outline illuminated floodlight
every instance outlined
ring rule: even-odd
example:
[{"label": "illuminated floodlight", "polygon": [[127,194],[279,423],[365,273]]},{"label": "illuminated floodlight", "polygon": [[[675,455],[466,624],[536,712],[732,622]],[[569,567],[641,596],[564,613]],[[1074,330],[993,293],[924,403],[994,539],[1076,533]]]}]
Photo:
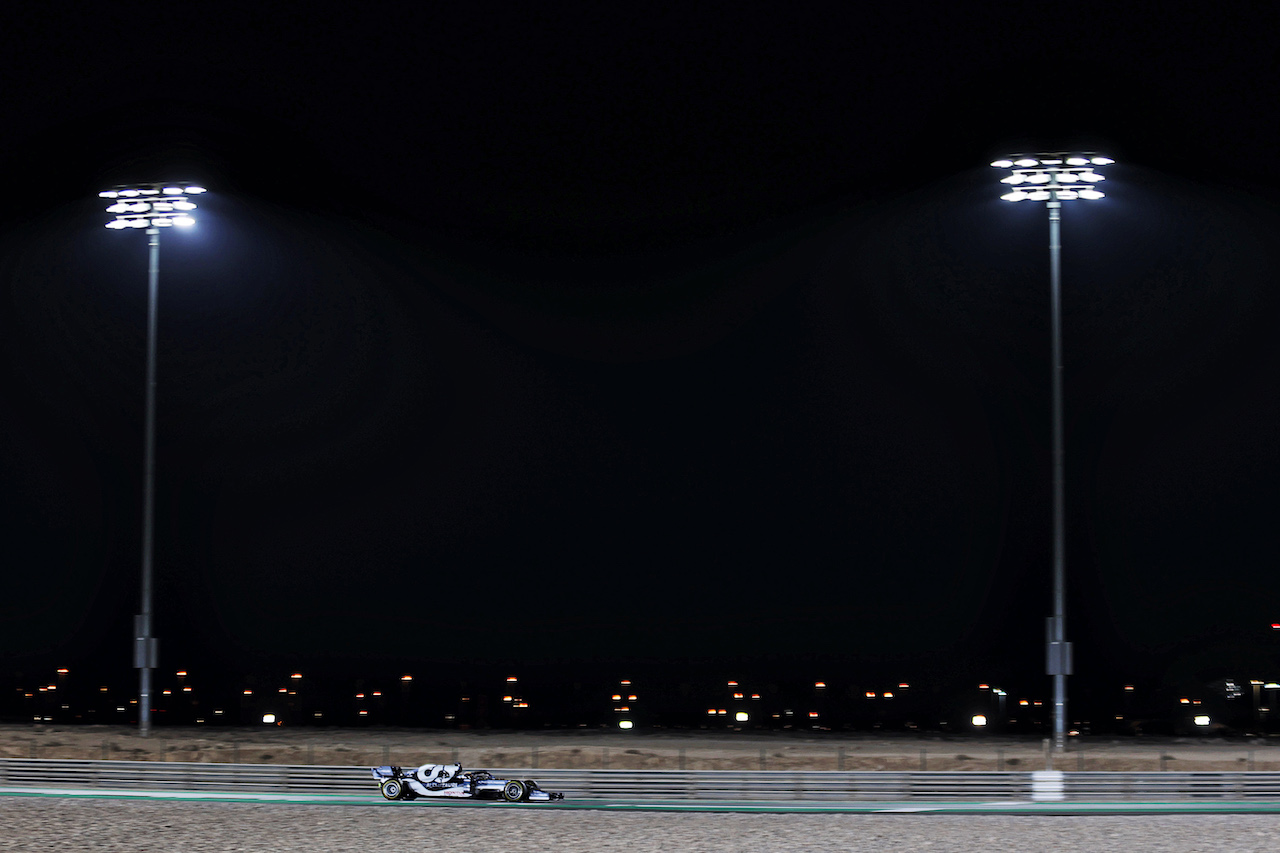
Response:
[{"label": "illuminated floodlight", "polygon": [[276,715],[268,713],[263,715],[262,720],[263,724],[274,724],[276,721]]},{"label": "illuminated floodlight", "polygon": [[1022,158],[1014,161],[1014,165],[1022,167],[1031,167],[1040,165],[1038,160],[1029,158]]},{"label": "illuminated floodlight", "polygon": [[618,725],[620,729],[625,730],[629,730],[633,728],[633,722],[630,720],[621,720]]},{"label": "illuminated floodlight", "polygon": [[1095,165],[1110,165],[1116,162],[1112,159],[1104,156],[1095,156],[1091,158],[1090,162]]},{"label": "illuminated floodlight", "polygon": [[987,724],[987,719],[985,715],[979,715],[981,714],[972,716],[972,724],[976,727],[985,727]]},{"label": "illuminated floodlight", "polygon": [[1004,159],[1000,159],[991,163],[991,166],[998,168],[1011,168],[1014,164],[1012,160]]},{"label": "illuminated floodlight", "polygon": [[1037,201],[1048,200],[1052,197],[1052,193],[1047,190],[1037,190],[1027,194],[1027,198],[1030,200]]},{"label": "illuminated floodlight", "polygon": [[[191,213],[197,206],[188,200],[188,193],[204,193],[204,187],[151,182],[115,186],[98,192],[99,198],[112,200],[105,210],[115,217],[104,225],[111,230],[144,229],[149,237],[147,359],[147,388],[145,404],[144,492],[140,612],[134,616],[134,667],[139,670],[139,735],[148,737],[151,729],[151,710],[152,676],[158,660],[158,642],[153,633],[153,564],[155,421],[155,352],[160,236],[162,229],[174,226],[190,227],[196,223]],[[263,716],[263,723],[276,723],[275,715],[269,714]],[[184,687],[182,692],[192,692],[192,688]],[[184,677],[187,671],[179,671],[179,677]]]},{"label": "illuminated floodlight", "polygon": [[[197,186],[184,186],[173,184],[135,184],[119,186],[100,192],[98,197],[115,200],[106,210],[116,215],[116,222],[106,224],[114,230],[128,227],[137,228],[156,228],[177,225],[188,227],[195,224],[194,211],[198,205],[188,199],[188,195],[206,192],[205,188]],[[163,214],[159,218],[152,220],[128,215],[152,212]],[[182,211],[184,215],[176,217],[166,215],[176,211]]]},{"label": "illuminated floodlight", "polygon": [[1090,161],[1086,158],[1077,156],[1069,157],[1065,159],[1066,165],[1075,166],[1081,166],[1088,165]]},{"label": "illuminated floodlight", "polygon": [[1205,727],[1210,725],[1211,721],[1210,717],[1207,715],[1198,715],[1194,717],[1194,724],[1201,727]]},{"label": "illuminated floodlight", "polygon": [[1092,189],[1079,190],[1079,197],[1084,199],[1093,200],[1100,199],[1106,196],[1100,191]]},{"label": "illuminated floodlight", "polygon": [[1019,190],[1015,190],[1015,191],[1002,195],[1001,199],[1012,202],[1020,201],[1025,199],[1029,196],[1026,192]]},{"label": "illuminated floodlight", "polygon": [[735,713],[735,720],[740,723],[744,723],[749,721],[749,713],[742,711],[740,711]]}]

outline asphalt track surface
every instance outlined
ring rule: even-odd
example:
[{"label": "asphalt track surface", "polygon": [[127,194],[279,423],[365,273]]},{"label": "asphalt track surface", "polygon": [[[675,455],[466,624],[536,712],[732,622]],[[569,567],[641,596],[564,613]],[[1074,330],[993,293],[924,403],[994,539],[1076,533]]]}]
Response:
[{"label": "asphalt track surface", "polygon": [[779,803],[710,803],[587,801],[547,804],[386,802],[373,793],[370,797],[40,789],[0,789],[0,851],[94,850],[211,852],[252,851],[329,851],[438,848],[546,850],[588,853],[663,851],[925,851],[940,852],[999,849],[1095,851],[1273,851],[1280,845],[1280,804],[1232,803],[1035,804],[1018,802],[829,804]]}]

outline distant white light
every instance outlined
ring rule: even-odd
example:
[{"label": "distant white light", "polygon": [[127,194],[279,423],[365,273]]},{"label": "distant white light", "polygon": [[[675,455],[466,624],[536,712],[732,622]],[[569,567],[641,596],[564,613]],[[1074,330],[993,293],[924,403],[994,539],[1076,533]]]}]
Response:
[{"label": "distant white light", "polygon": [[1079,190],[1079,197],[1088,200],[1094,200],[1104,198],[1105,194],[1097,190],[1091,189]]},{"label": "distant white light", "polygon": [[122,202],[107,206],[106,211],[114,213],[123,213],[128,211],[131,209],[131,205]]},{"label": "distant white light", "polygon": [[1073,190],[1058,190],[1055,194],[1057,200],[1069,200],[1078,198],[1078,193]]},{"label": "distant white light", "polygon": [[112,199],[118,197],[118,193],[116,191],[112,191],[103,191],[99,193],[99,197]]},{"label": "distant white light", "polygon": [[991,163],[991,166],[998,168],[1009,168],[1014,165],[1013,161],[1006,159],[1000,159]]},{"label": "distant white light", "polygon": [[206,192],[206,188],[199,186],[194,185],[186,187],[186,193],[191,194],[198,194]]},{"label": "distant white light", "polygon": [[262,720],[263,724],[274,724],[276,721],[276,715],[268,713],[263,715]]},{"label": "distant white light", "polygon": [[983,727],[987,725],[987,718],[983,715],[974,715],[972,718],[972,724],[976,727]]},{"label": "distant white light", "polygon": [[197,206],[193,203],[185,201],[177,201],[172,203],[172,208],[179,210],[191,210],[196,209]]},{"label": "distant white light", "polygon": [[1020,190],[1015,190],[1015,191],[1002,195],[1001,199],[1012,202],[1024,200],[1028,198],[1028,193]]},{"label": "distant white light", "polygon": [[1071,157],[1066,159],[1066,164],[1073,166],[1083,166],[1089,164],[1089,160],[1081,157]]},{"label": "distant white light", "polygon": [[1209,715],[1198,715],[1194,717],[1194,724],[1202,727],[1209,726],[1211,721]]},{"label": "distant white light", "polygon": [[633,728],[633,722],[629,720],[620,720],[619,723],[619,728],[624,730],[628,730]]},{"label": "distant white light", "polygon": [[742,711],[738,711],[735,715],[735,720],[740,723],[744,723],[749,721],[749,713]]},{"label": "distant white light", "polygon": [[1078,177],[1082,180],[1093,183],[1105,180],[1105,176],[1090,171],[1080,173]]},{"label": "distant white light", "polygon": [[1091,163],[1095,165],[1109,165],[1115,162],[1113,159],[1103,156],[1096,156],[1091,158]]},{"label": "distant white light", "polygon": [[1001,179],[1001,182],[1013,185],[1021,184],[1027,180],[1027,176],[1020,173],[1016,173]]},{"label": "distant white light", "polygon": [[106,223],[106,227],[114,229],[121,229],[126,227],[127,223],[123,220],[116,219],[111,222]]},{"label": "distant white light", "polygon": [[174,223],[172,219],[168,217],[159,217],[152,220],[152,225],[160,227],[168,227],[173,225]]},{"label": "distant white light", "polygon": [[173,218],[173,224],[184,227],[188,227],[195,224],[195,219],[189,216],[179,216]]},{"label": "distant white light", "polygon": [[1046,183],[1050,181],[1050,176],[1048,173],[1038,172],[1027,177],[1027,181],[1031,183]]},{"label": "distant white light", "polygon": [[127,189],[119,191],[119,195],[125,197],[135,197],[141,194],[137,189]]},{"label": "distant white light", "polygon": [[1062,159],[1042,159],[1041,163],[1045,165],[1060,165],[1063,163]]},{"label": "distant white light", "polygon": [[143,195],[154,195],[159,194],[159,190],[152,188],[142,188],[138,191]]},{"label": "distant white light", "polygon": [[130,226],[136,228],[147,228],[150,224],[149,220],[142,218],[129,220]]},{"label": "distant white light", "polygon": [[163,193],[167,195],[178,195],[183,194],[182,188],[178,187],[163,187]]},{"label": "distant white light", "polygon": [[1014,165],[1025,167],[1030,167],[1039,165],[1039,161],[1029,158],[1023,158],[1014,162]]}]

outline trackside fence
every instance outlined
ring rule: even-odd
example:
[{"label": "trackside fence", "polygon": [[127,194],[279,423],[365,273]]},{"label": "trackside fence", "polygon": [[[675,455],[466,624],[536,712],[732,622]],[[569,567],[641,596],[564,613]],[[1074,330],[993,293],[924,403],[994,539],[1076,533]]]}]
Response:
[{"label": "trackside fence", "polygon": [[[546,790],[563,792],[567,798],[597,800],[824,802],[994,800],[1034,800],[1119,801],[1280,800],[1280,772],[1037,772],[735,771],[703,771],[489,768],[498,777],[534,779]],[[357,795],[380,796],[367,767],[74,760],[0,759],[0,789],[60,788],[204,792]]]}]

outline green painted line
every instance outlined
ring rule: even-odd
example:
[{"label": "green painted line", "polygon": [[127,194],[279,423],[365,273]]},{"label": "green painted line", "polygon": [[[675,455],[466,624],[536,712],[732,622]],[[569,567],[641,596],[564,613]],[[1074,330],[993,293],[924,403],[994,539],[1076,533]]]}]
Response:
[{"label": "green painted line", "polygon": [[693,813],[971,815],[1100,815],[1280,813],[1280,800],[1195,802],[1183,801],[1135,802],[1044,802],[1022,801],[942,802],[850,802],[846,803],[693,801],[573,800],[550,803],[508,803],[500,801],[387,801],[376,796],[218,792],[199,792],[41,788],[0,788],[0,796],[61,798],[206,802],[271,803],[302,805],[332,805],[401,808],[487,808],[547,810],[594,810],[643,812]]}]

